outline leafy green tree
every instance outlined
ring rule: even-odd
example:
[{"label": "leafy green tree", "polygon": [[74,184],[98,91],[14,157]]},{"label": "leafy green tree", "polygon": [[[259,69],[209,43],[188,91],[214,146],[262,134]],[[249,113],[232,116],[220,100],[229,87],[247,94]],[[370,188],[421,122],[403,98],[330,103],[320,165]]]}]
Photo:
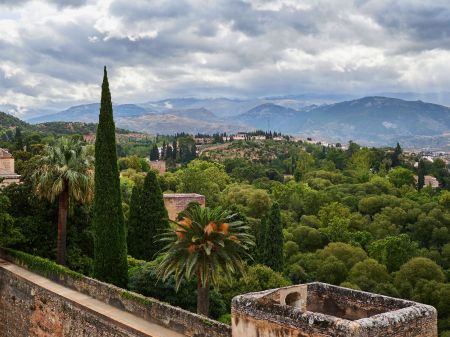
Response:
[{"label": "leafy green tree", "polygon": [[272,269],[264,265],[257,264],[252,266],[245,265],[245,271],[242,277],[238,278],[234,278],[229,282],[223,279],[219,279],[219,287],[221,294],[223,294],[225,302],[228,306],[229,311],[232,298],[238,295],[253,292],[282,287],[290,285],[290,282],[284,278],[283,274],[272,270]]},{"label": "leafy green tree", "polygon": [[326,236],[316,229],[306,226],[295,226],[297,227],[288,230],[293,236],[293,240],[298,246],[301,251],[314,251],[318,249],[323,247],[326,242]]},{"label": "leafy green tree", "polygon": [[369,179],[371,174],[370,170],[374,159],[373,153],[369,149],[364,148],[355,152],[351,157],[348,163],[347,168],[350,172],[353,177],[359,182],[367,182]]},{"label": "leafy green tree", "polygon": [[349,233],[348,229],[350,224],[350,209],[344,205],[337,202],[332,202],[332,203],[322,206],[319,212],[318,216],[322,223],[321,230],[328,238],[331,241],[340,241],[344,242],[348,241],[349,237]]},{"label": "leafy green tree", "polygon": [[417,187],[418,191],[422,190],[425,184],[425,175],[426,171],[425,164],[423,159],[421,159],[418,164],[418,178]]},{"label": "leafy green tree", "polygon": [[266,219],[266,223],[265,228],[266,231],[264,236],[263,263],[268,266],[275,271],[282,271],[284,265],[283,242],[283,228],[281,218],[280,209],[278,203],[274,203],[271,208]]},{"label": "leafy green tree", "polygon": [[210,284],[216,284],[220,275],[225,278],[230,279],[237,274],[242,274],[244,267],[244,258],[250,258],[248,251],[254,244],[254,238],[249,233],[249,228],[241,221],[234,221],[235,215],[220,208],[210,209],[196,205],[184,212],[184,219],[175,224],[174,228],[169,229],[161,238],[162,242],[166,244],[162,254],[163,258],[158,268],[159,275],[166,281],[173,274],[176,281],[176,288],[179,289],[181,282],[185,279],[190,280],[197,276],[197,312],[208,317],[209,309],[209,290]]},{"label": "leafy green tree", "polygon": [[344,262],[338,259],[334,256],[329,256],[324,260],[320,264],[317,271],[317,276],[318,280],[324,282],[336,285],[338,285],[346,279],[348,274],[348,270]]},{"label": "leafy green tree", "polygon": [[347,269],[351,269],[355,263],[365,260],[367,258],[367,254],[363,249],[359,247],[355,247],[345,243],[338,242],[334,243],[331,243],[327,246],[321,251],[319,253],[320,259],[325,259],[331,256],[335,257],[346,265]]},{"label": "leafy green tree", "polygon": [[89,202],[92,198],[92,164],[93,158],[87,154],[81,142],[70,138],[62,138],[56,142],[54,146],[47,146],[43,155],[39,161],[39,165],[33,175],[33,179],[36,195],[53,203],[58,198],[58,220],[57,251],[57,262],[63,265],[66,263],[66,257],[67,219],[70,201],[79,201],[85,203]]},{"label": "leafy green tree", "polygon": [[394,284],[403,297],[411,298],[415,287],[420,280],[431,281],[435,281],[441,283],[445,281],[445,276],[441,267],[431,260],[423,257],[416,257],[405,263],[395,275]]},{"label": "leafy green tree", "polygon": [[0,247],[6,247],[12,244],[15,244],[24,240],[24,237],[19,229],[14,224],[14,218],[8,213],[8,209],[10,205],[10,202],[7,196],[3,195],[0,195]]},{"label": "leafy green tree", "polygon": [[95,144],[95,183],[93,213],[93,224],[95,236],[94,245],[94,274],[96,278],[126,288],[128,271],[127,262],[127,248],[126,235],[120,190],[120,185],[116,150],[115,127],[109,85],[105,66],[102,88],[101,104]]},{"label": "leafy green tree", "polygon": [[390,272],[396,271],[405,263],[418,254],[418,246],[416,242],[412,241],[409,236],[405,234],[403,234],[396,236],[389,236],[383,239],[373,242],[369,247],[369,255],[387,267]]},{"label": "leafy green tree", "polygon": [[415,185],[415,181],[413,172],[408,169],[401,167],[395,167],[395,168],[391,170],[388,174],[389,179],[393,185],[399,188],[405,185],[408,186],[413,186]]},{"label": "leafy green tree", "polygon": [[149,171],[145,179],[142,187],[134,187],[131,199],[129,220],[128,225],[128,246],[129,254],[137,259],[152,260],[162,247],[160,242],[156,237],[169,228],[167,211],[164,205],[163,195],[158,182],[155,171]]},{"label": "leafy green tree", "polygon": [[297,160],[296,167],[294,172],[295,180],[298,181],[302,180],[303,176],[308,172],[313,169],[315,162],[314,157],[310,154],[304,151],[302,151],[297,155]]},{"label": "leafy green tree", "polygon": [[150,154],[150,160],[153,161],[159,160],[160,157],[158,147],[155,143],[152,147]]},{"label": "leafy green tree", "polygon": [[224,166],[218,163],[212,163],[202,160],[194,160],[189,163],[185,169],[180,170],[175,173],[179,180],[177,187],[178,192],[195,193],[204,194],[208,205],[217,205],[219,202],[220,193],[226,186],[229,181],[229,177],[224,170]]},{"label": "leafy green tree", "polygon": [[223,191],[222,203],[226,208],[235,207],[242,213],[250,217],[259,218],[268,212],[271,204],[270,196],[266,190],[258,189],[251,185],[235,184],[231,184]]},{"label": "leafy green tree", "polygon": [[379,285],[391,282],[386,266],[379,263],[373,259],[366,259],[357,263],[352,267],[350,271],[347,279],[350,283],[358,285],[360,289],[365,291],[376,292]]}]

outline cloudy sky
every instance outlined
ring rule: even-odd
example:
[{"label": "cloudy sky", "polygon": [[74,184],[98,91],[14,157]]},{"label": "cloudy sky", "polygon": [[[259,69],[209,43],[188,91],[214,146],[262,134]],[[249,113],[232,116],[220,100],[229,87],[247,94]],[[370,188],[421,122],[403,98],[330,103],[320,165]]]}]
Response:
[{"label": "cloudy sky", "polygon": [[215,97],[219,96],[244,97],[307,93],[349,93],[362,95],[383,92],[450,92],[450,0],[145,0],[0,0],[0,103],[36,108],[49,107],[66,107],[73,104],[99,101],[102,66],[108,66],[114,102],[141,102],[169,97]]}]

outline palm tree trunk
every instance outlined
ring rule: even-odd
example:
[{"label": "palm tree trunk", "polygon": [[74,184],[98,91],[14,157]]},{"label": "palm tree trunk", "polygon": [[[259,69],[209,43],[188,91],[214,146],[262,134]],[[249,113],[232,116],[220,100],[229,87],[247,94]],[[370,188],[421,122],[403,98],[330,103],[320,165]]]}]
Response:
[{"label": "palm tree trunk", "polygon": [[208,317],[209,313],[209,285],[207,281],[205,288],[202,284],[200,275],[198,273],[197,280],[198,278],[197,289],[197,313],[204,316]]},{"label": "palm tree trunk", "polygon": [[66,248],[67,226],[68,202],[68,185],[66,181],[64,189],[59,196],[58,219],[58,224],[57,247],[57,263],[64,265],[66,264]]}]

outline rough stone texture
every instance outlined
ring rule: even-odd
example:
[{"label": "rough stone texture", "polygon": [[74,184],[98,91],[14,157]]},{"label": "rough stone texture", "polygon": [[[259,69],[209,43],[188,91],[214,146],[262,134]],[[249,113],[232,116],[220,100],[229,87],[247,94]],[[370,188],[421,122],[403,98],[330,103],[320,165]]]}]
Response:
[{"label": "rough stone texture", "polygon": [[9,274],[6,279],[5,273],[1,271],[0,284],[0,337],[60,337],[67,336],[132,337],[143,336],[118,326],[94,313],[86,311],[56,295],[43,289],[37,288],[33,285]]},{"label": "rough stone texture", "polygon": [[176,220],[177,216],[181,211],[185,210],[188,205],[193,202],[198,202],[201,207],[205,207],[205,196],[199,194],[191,193],[175,193],[173,194],[164,194],[164,203],[169,215],[169,219]]},{"label": "rough stone texture", "polygon": [[235,297],[232,303],[232,332],[234,337],[273,337],[277,336],[296,337],[422,337],[437,337],[437,312],[433,307],[409,301],[318,283],[288,287],[256,293],[252,293]]},{"label": "rough stone texture", "polygon": [[[59,295],[21,278],[0,265],[0,337],[46,337],[55,336],[76,337],[87,336],[110,337],[115,336],[126,337],[161,336],[141,333],[120,324],[82,306],[79,306]],[[77,280],[67,276],[61,278],[56,276],[50,276],[49,280],[126,312],[182,335],[194,337],[231,337],[231,330],[229,326],[187,311],[138,294],[127,292],[120,288],[85,277]],[[0,252],[0,257],[19,265],[20,263]]]}]

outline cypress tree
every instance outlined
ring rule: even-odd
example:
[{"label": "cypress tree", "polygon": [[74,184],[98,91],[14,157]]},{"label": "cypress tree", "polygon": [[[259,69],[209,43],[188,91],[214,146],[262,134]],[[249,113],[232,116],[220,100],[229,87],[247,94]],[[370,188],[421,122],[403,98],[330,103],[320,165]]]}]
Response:
[{"label": "cypress tree", "polygon": [[160,157],[163,160],[167,159],[166,158],[166,144],[164,140],[162,147]]},{"label": "cypress tree", "polygon": [[94,277],[124,288],[127,284],[127,255],[126,234],[123,215],[117,159],[115,133],[112,105],[107,74],[105,66],[103,79],[100,111],[95,144],[95,179],[93,213],[94,241]]},{"label": "cypress tree", "polygon": [[152,260],[162,247],[158,239],[157,235],[169,227],[167,210],[164,205],[163,195],[157,179],[156,173],[150,170],[147,174],[142,188],[133,187],[130,209],[130,216],[128,226],[128,244],[130,255],[138,259]]},{"label": "cypress tree", "polygon": [[259,225],[255,236],[256,250],[256,259],[258,263],[260,263],[264,264],[265,262],[265,257],[266,239],[265,241],[267,234],[267,223],[266,216],[263,216]]},{"label": "cypress tree", "polygon": [[419,162],[418,167],[418,179],[417,188],[419,192],[424,186],[425,184],[425,164],[422,158]]},{"label": "cypress tree", "polygon": [[177,139],[175,139],[172,144],[172,157],[175,161],[177,158],[178,152],[177,143]]},{"label": "cypress tree", "polygon": [[391,158],[392,163],[391,165],[392,167],[396,167],[400,165],[401,164],[400,159],[400,157],[403,151],[399,143],[397,143],[396,148],[395,148]]},{"label": "cypress tree", "polygon": [[159,152],[158,148],[156,144],[154,144],[151,150],[150,155],[150,160],[153,161],[159,160]]},{"label": "cypress tree", "polygon": [[166,158],[164,159],[168,160],[172,160],[173,154],[173,150],[171,146],[169,145],[167,145],[166,152]]},{"label": "cypress tree", "polygon": [[23,150],[24,147],[22,133],[21,134],[21,129],[20,127],[16,127],[15,132],[15,137],[16,149],[19,150]]},{"label": "cypress tree", "polygon": [[264,239],[264,258],[263,263],[271,268],[275,271],[282,271],[284,263],[283,242],[283,237],[281,217],[280,210],[278,203],[274,203],[271,208],[267,217],[266,222],[265,228],[266,232]]}]

